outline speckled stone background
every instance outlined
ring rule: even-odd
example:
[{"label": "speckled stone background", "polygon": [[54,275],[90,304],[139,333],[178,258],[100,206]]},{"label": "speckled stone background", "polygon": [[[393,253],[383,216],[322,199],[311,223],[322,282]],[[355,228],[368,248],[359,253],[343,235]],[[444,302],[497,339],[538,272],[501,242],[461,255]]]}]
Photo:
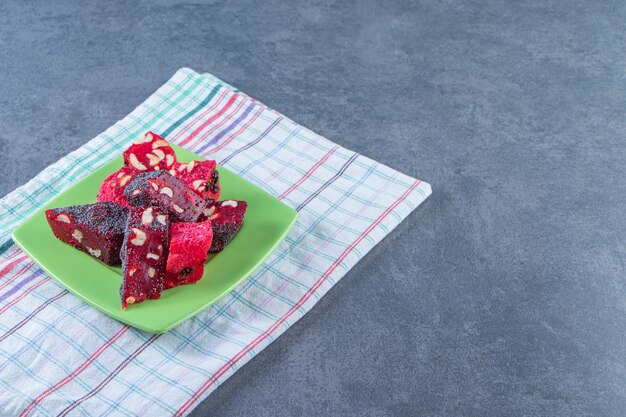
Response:
[{"label": "speckled stone background", "polygon": [[193,412],[193,416],[322,416],[507,415],[546,416],[623,415],[626,405],[626,9],[624,1],[321,1],[138,1],[23,1],[0,2],[0,194],[6,194],[125,115],[182,66],[210,72],[336,142],[433,184],[434,195],[350,272],[305,318],[239,371]]}]

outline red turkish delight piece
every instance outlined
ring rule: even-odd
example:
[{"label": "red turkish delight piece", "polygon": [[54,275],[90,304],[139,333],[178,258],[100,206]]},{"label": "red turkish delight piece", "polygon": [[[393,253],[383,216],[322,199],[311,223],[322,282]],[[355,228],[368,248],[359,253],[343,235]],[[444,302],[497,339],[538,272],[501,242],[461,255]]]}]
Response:
[{"label": "red turkish delight piece", "polygon": [[180,181],[184,183],[203,199],[215,201],[219,198],[220,193],[219,174],[216,168],[216,161],[212,160],[205,160],[201,161],[192,161],[188,163],[175,163],[172,172]]},{"label": "red turkish delight piece", "polygon": [[169,212],[172,222],[180,221],[185,222],[193,222],[197,220],[206,206],[207,202],[201,198],[180,181],[176,178],[166,171],[161,170],[159,171],[145,172],[137,176],[126,188],[125,193],[129,205],[134,206],[147,206],[151,205],[160,207]]},{"label": "red turkish delight piece", "polygon": [[167,270],[171,272],[179,272],[190,265],[194,265],[205,261],[213,238],[213,232],[211,226],[211,221],[205,221],[203,222],[185,222],[173,223],[170,228],[170,246],[169,255],[167,261]]},{"label": "red turkish delight piece", "polygon": [[170,237],[169,254],[166,267],[165,288],[170,288],[177,285],[193,283],[200,279],[204,270],[204,263],[213,238],[213,233],[210,220],[198,223],[186,222],[173,223],[170,228]]},{"label": "red turkish delight piece", "polygon": [[128,209],[118,204],[111,202],[100,202],[95,204],[80,205],[46,210],[46,218],[55,236],[62,241],[92,256],[109,265],[120,265],[120,254],[128,213]]},{"label": "red turkish delight piece", "polygon": [[174,151],[166,140],[160,136],[152,132],[148,132],[139,137],[123,154],[125,165],[130,168],[140,171],[167,170],[171,169],[176,161],[176,156]]},{"label": "red turkish delight piece", "polygon": [[123,167],[107,177],[103,182],[101,186],[96,200],[100,202],[109,201],[117,203],[125,207],[129,207],[126,196],[123,194],[126,187],[139,173],[139,171],[127,167]]},{"label": "red turkish delight piece", "polygon": [[204,209],[200,220],[211,220],[213,231],[213,240],[209,252],[220,252],[232,239],[239,230],[243,222],[247,207],[247,202],[243,201],[227,200],[212,203]]},{"label": "red turkish delight piece", "polygon": [[131,207],[126,226],[126,231],[121,252],[123,279],[120,291],[123,310],[130,304],[136,303],[149,299],[158,299],[163,288],[166,264],[168,255],[169,229],[169,217],[166,211],[158,207],[152,206],[148,207]]}]

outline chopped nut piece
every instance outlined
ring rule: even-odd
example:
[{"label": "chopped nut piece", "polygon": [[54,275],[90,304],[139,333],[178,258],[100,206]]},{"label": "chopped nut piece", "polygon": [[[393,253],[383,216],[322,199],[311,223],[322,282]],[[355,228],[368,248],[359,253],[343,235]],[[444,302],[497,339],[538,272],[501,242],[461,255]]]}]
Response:
[{"label": "chopped nut piece", "polygon": [[198,189],[205,184],[205,181],[203,179],[199,179],[192,182],[193,188],[197,190]]},{"label": "chopped nut piece", "polygon": [[168,195],[170,198],[173,197],[173,192],[171,188],[167,187],[163,187],[159,192],[162,194]]},{"label": "chopped nut piece", "polygon": [[145,209],[142,215],[142,216],[141,220],[143,225],[151,224],[154,218],[153,215],[153,209],[152,207],[148,207],[150,208]]},{"label": "chopped nut piece", "polygon": [[135,246],[139,246],[143,245],[146,240],[146,234],[141,230],[137,228],[132,228],[132,230],[135,234],[134,238],[129,241]]},{"label": "chopped nut piece", "polygon": [[[164,159],[165,158],[165,154],[162,150],[158,149],[154,149],[153,152],[153,154],[157,156],[159,160],[160,161]],[[169,156],[171,156],[170,154]]]},{"label": "chopped nut piece", "polygon": [[[159,157],[157,155],[150,153],[149,153],[145,156],[148,158],[150,166],[155,167],[160,161]],[[158,167],[157,168],[158,170]]]},{"label": "chopped nut piece", "polygon": [[140,163],[135,154],[131,153],[128,158],[130,163],[135,169],[143,171],[143,170],[147,170],[147,167],[141,163]]},{"label": "chopped nut piece", "polygon": [[68,216],[64,214],[61,214],[56,217],[56,219],[57,221],[70,224],[71,222]]},{"label": "chopped nut piece", "polygon": [[73,236],[79,243],[82,241],[83,237],[83,233],[77,229],[76,228],[72,234],[72,238]]},{"label": "chopped nut piece", "polygon": [[168,142],[164,140],[160,139],[158,140],[157,140],[153,143],[152,148],[155,149],[161,147],[165,147],[169,146]]},{"label": "chopped nut piece", "polygon": [[124,175],[120,180],[120,185],[123,186],[124,186],[132,179],[130,175]]}]

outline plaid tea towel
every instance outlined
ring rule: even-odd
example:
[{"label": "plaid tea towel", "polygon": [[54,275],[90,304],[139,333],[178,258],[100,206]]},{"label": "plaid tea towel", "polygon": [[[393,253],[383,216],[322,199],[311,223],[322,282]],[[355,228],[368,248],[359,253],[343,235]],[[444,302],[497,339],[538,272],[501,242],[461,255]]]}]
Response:
[{"label": "plaid tea towel", "polygon": [[[304,315],[336,282],[431,193],[430,186],[337,145],[258,102],[210,74],[199,74],[184,67],[127,117],[51,166],[0,201],[0,415],[109,415],[142,416],[185,415],[220,384]],[[45,275],[9,238],[12,230],[46,201],[119,154],[142,132],[153,130],[169,140],[220,163],[298,210],[299,219],[288,235],[261,267],[229,294],[197,316],[165,334],[153,335],[125,326],[81,302]]]}]

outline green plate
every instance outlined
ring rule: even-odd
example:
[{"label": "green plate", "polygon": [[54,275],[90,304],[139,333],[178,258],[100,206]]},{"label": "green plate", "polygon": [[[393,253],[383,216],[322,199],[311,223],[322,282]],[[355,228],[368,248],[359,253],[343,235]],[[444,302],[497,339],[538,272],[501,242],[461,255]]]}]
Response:
[{"label": "green plate", "polygon": [[[52,233],[44,214],[46,209],[94,202],[101,183],[107,176],[120,168],[124,162],[120,156],[83,179],[50,201],[13,231],[13,239],[39,266],[69,291],[93,307],[126,324],[153,333],[165,332],[197,314],[228,293],[254,271],[279,244],[296,220],[297,212],[259,188],[222,167],[218,167],[222,189],[221,199],[244,200],[248,202],[248,208],[242,228],[226,248],[211,258],[207,264],[203,278],[195,284],[181,286],[164,291],[159,300],[150,300],[130,306],[123,312],[120,301],[121,268],[108,266],[56,239]],[[205,159],[182,148],[173,146],[180,162]]]}]

